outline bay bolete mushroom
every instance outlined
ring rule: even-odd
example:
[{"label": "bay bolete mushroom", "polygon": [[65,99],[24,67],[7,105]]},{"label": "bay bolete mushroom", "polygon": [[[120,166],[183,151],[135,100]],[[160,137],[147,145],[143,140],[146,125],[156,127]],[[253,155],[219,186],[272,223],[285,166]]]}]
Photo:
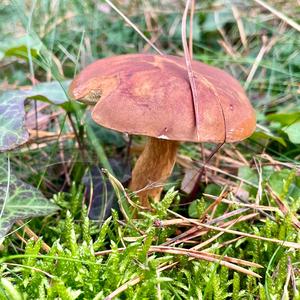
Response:
[{"label": "bay bolete mushroom", "polygon": [[96,61],[88,66],[78,74],[71,84],[69,92],[72,98],[90,105],[94,105],[92,116],[95,122],[105,127],[130,134],[148,136],[148,141],[144,150],[138,159],[132,172],[132,178],[129,188],[138,194],[143,206],[149,207],[148,197],[153,197],[155,201],[159,201],[162,185],[171,173],[175,163],[177,149],[180,141],[221,143],[241,141],[251,135],[255,129],[256,123],[255,113],[243,89],[237,80],[225,72],[217,68],[195,61],[192,64],[198,96],[198,107],[199,127],[195,129],[194,107],[188,75],[184,58],[169,55],[163,56],[148,54],[130,54],[101,59]]}]

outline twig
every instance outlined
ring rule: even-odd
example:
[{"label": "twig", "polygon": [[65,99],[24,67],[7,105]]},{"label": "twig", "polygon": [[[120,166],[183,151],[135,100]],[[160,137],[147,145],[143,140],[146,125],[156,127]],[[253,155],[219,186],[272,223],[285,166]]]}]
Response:
[{"label": "twig", "polygon": [[187,0],[185,8],[182,19],[182,43],[184,51],[185,60],[187,68],[188,76],[191,89],[192,93],[193,105],[194,111],[195,125],[197,136],[197,140],[199,140],[200,139],[199,134],[199,124],[198,103],[198,93],[192,68],[192,63],[190,54],[186,39],[187,39],[186,34],[186,27],[188,10],[191,2],[191,0]]},{"label": "twig", "polygon": [[[223,232],[219,232],[219,233],[215,235],[209,239],[193,247],[192,249],[197,250],[198,250],[206,246],[207,245],[208,245],[218,238],[225,233]],[[239,218],[236,220],[237,221],[233,223],[228,226],[227,229],[229,229],[237,223],[238,223],[239,219]]]},{"label": "twig", "polygon": [[[17,225],[23,227],[24,232],[29,236],[29,237],[34,239],[34,241],[37,241],[39,238],[27,225],[22,222],[24,221],[19,220],[15,222]],[[49,252],[51,248],[43,241],[42,242],[41,246],[43,250],[47,253]]]},{"label": "twig", "polygon": [[202,215],[203,216],[199,218],[200,220],[207,214],[211,211],[212,211],[214,207],[218,206],[225,197],[227,197],[227,196],[229,192],[225,190],[228,188],[226,187],[224,187],[220,194],[213,203],[206,208]]},{"label": "twig", "polygon": [[290,242],[276,239],[270,238],[268,238],[247,233],[234,230],[226,229],[218,227],[205,224],[201,223],[203,224],[199,225],[209,229],[220,231],[224,231],[224,232],[238,235],[242,236],[256,239],[270,242],[278,244],[282,246],[291,248],[300,249],[300,244],[298,243]]},{"label": "twig", "polygon": [[[202,223],[198,222],[193,222],[191,219],[190,221],[201,228],[202,227],[213,230],[220,231],[245,237],[253,238],[256,239],[275,243],[285,247],[300,249],[300,243],[285,241],[277,239],[264,237],[246,233],[234,230],[227,229]],[[168,212],[178,217],[188,220],[188,219],[184,217],[179,214],[168,209]]]},{"label": "twig", "polygon": [[[198,173],[196,174],[197,178],[195,180],[195,184],[192,190],[187,197],[184,202],[186,204],[194,200],[196,196],[197,192],[199,188],[198,183],[201,179],[207,165],[213,157],[221,148],[224,145],[226,137],[226,132],[225,134],[225,138],[223,142],[216,145],[216,146],[207,158],[208,159],[203,160],[202,167],[203,168],[200,168]],[[226,124],[225,126],[225,133],[226,131]],[[221,106],[222,111],[223,113],[223,110]],[[225,125],[225,122],[224,123]]]},{"label": "twig", "polygon": [[[248,185],[253,187],[257,188],[259,187],[255,184],[249,181],[238,176],[234,175],[219,168],[209,165],[206,163],[202,163],[198,161],[197,164],[201,167],[206,166],[204,167],[208,169],[223,174],[227,176],[238,180]],[[176,160],[177,163],[182,166],[188,168],[194,168],[198,170],[201,170],[201,168],[199,168],[195,167],[195,160],[194,162],[191,158],[181,155],[177,155]]]},{"label": "twig", "polygon": [[254,267],[262,267],[262,266],[258,264],[245,261],[230,257],[218,255],[201,251],[197,251],[189,249],[177,248],[173,247],[157,246],[151,246],[149,250],[154,252],[159,252],[172,254],[179,255],[185,255],[191,257],[200,259],[212,262],[215,262],[225,266],[231,269],[259,278],[261,278],[261,276],[251,271],[239,266],[238,266],[233,263],[238,263],[244,265]]},{"label": "twig", "polygon": [[[195,226],[183,233],[164,243],[163,245],[174,245],[183,242],[185,242],[190,239],[202,236],[208,233],[210,231],[209,230],[201,228],[197,227],[199,226]],[[226,227],[231,225],[231,224],[240,222],[252,219],[258,215],[258,213],[253,213],[248,215],[242,216],[237,219],[226,222],[219,226],[222,228],[226,228]],[[193,219],[188,219],[182,216],[178,215],[179,216],[184,220],[189,220],[192,224],[196,225],[198,223],[193,221]],[[214,220],[213,220],[209,223],[213,224]]]},{"label": "twig", "polygon": [[[221,202],[232,205],[236,205],[240,206],[254,209],[260,211],[273,211],[277,212],[280,210],[276,207],[268,206],[252,204],[250,203],[245,203],[232,200],[224,199],[223,198]],[[203,193],[203,196],[207,197],[210,199],[214,200],[218,198],[219,197],[215,196],[209,194]]]}]

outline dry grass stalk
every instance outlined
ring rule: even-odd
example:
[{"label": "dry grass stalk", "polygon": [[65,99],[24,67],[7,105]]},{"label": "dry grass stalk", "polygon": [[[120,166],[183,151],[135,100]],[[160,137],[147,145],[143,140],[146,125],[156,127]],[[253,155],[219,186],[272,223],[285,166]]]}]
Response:
[{"label": "dry grass stalk", "polygon": [[186,3],[185,9],[182,18],[182,26],[181,30],[182,38],[182,43],[184,51],[184,55],[186,63],[188,76],[192,93],[194,112],[195,122],[195,126],[197,133],[198,141],[199,139],[198,132],[199,124],[200,124],[198,112],[198,93],[194,77],[194,74],[192,68],[192,59],[190,55],[190,49],[189,49],[187,44],[186,29],[187,18],[188,10],[191,4],[191,0],[187,0]]},{"label": "dry grass stalk", "polygon": [[300,244],[298,243],[290,242],[276,239],[263,237],[234,230],[226,229],[219,227],[214,226],[205,224],[201,224],[201,226],[206,227],[204,228],[220,231],[224,231],[224,232],[242,236],[256,239],[270,242],[278,244],[285,247],[291,248],[300,249]]},{"label": "dry grass stalk", "polygon": [[164,55],[163,52],[162,52],[147,38],[133,22],[124,14],[109,0],[105,0],[105,2],[119,14],[125,21],[128,24],[144,39],[147,43],[161,55]]},{"label": "dry grass stalk", "polygon": [[[22,222],[24,221],[19,220],[15,222],[17,223],[16,224],[22,228],[23,228],[24,232],[28,237],[33,239],[34,241],[38,241],[39,239],[39,238],[27,225]],[[47,253],[49,252],[51,248],[43,241],[42,242],[41,246],[43,250]],[[27,241],[22,238],[21,237],[18,233],[15,233],[18,237],[20,239],[27,244]]]},{"label": "dry grass stalk", "polygon": [[225,187],[222,191],[221,193],[213,203],[207,207],[205,211],[203,212],[202,217],[199,218],[200,220],[204,218],[205,218],[206,215],[221,203],[222,199],[223,199],[227,196],[229,192],[227,191],[226,190],[227,187]]},{"label": "dry grass stalk", "polygon": [[[290,242],[276,239],[263,237],[238,231],[224,228],[206,224],[203,223],[199,224],[199,222],[192,222],[196,225],[200,225],[200,228],[203,227],[207,229],[213,230],[220,231],[237,235],[256,239],[275,243],[280,245],[284,247],[299,249],[300,249],[300,244],[298,243]],[[168,210],[170,213],[185,220],[189,220],[181,215],[170,210]],[[225,225],[227,226],[221,225],[224,227],[228,226],[228,224]],[[241,220],[244,218],[242,217],[239,219]],[[231,221],[227,222],[228,223]]]},{"label": "dry grass stalk", "polygon": [[[267,36],[263,35],[262,38],[262,46],[251,68],[245,83],[245,89],[247,89],[253,79],[259,65],[265,54],[268,53],[278,40],[280,36],[281,35],[277,35],[273,37],[268,41]],[[278,31],[281,33],[284,31],[284,27],[282,26],[281,25]]]},{"label": "dry grass stalk", "polygon": [[271,188],[267,183],[267,189],[270,194],[277,204],[280,210],[283,214],[284,216],[291,215],[292,222],[295,228],[299,230],[300,228],[300,223],[296,216],[290,212],[289,208],[284,204],[280,198]]},{"label": "dry grass stalk", "polygon": [[194,258],[205,260],[210,262],[214,262],[247,275],[253,276],[261,279],[261,276],[252,271],[246,269],[235,264],[236,263],[247,266],[262,268],[262,266],[257,264],[225,256],[222,256],[201,251],[197,251],[189,249],[178,248],[170,247],[157,246],[153,246],[148,249],[152,252],[158,252],[179,255],[185,255]]},{"label": "dry grass stalk", "polygon": [[195,8],[195,0],[193,0],[191,1],[190,18],[190,24],[189,41],[189,50],[191,59],[193,59],[193,20]]},{"label": "dry grass stalk", "polygon": [[231,7],[233,14],[234,17],[236,21],[240,36],[242,45],[246,50],[248,47],[247,38],[243,24],[240,14],[240,13],[237,7],[233,4],[232,3]]},{"label": "dry grass stalk", "polygon": [[[166,242],[162,245],[173,245],[184,242],[191,239],[202,236],[208,233],[211,230],[209,230],[202,228],[197,227],[199,226],[194,226],[194,227]],[[238,218],[224,223],[220,225],[220,227],[225,228],[231,225],[231,224],[235,224],[244,221],[252,219],[258,215],[258,213],[253,213],[248,215],[242,216]],[[193,224],[199,224],[191,219],[188,220]],[[210,221],[214,223],[214,220]]]},{"label": "dry grass stalk", "polygon": [[[249,203],[245,203],[232,200],[226,199],[222,199],[221,203],[226,203],[226,204],[239,206],[243,207],[250,208],[257,210],[278,212],[280,210],[276,207],[268,206],[253,204]],[[218,197],[208,194],[204,193],[203,196],[208,197],[206,198],[214,200]]]},{"label": "dry grass stalk", "polygon": [[262,6],[276,16],[286,23],[288,24],[295,29],[300,32],[300,25],[285,15],[281,12],[272,7],[263,1],[261,0],[253,0],[257,3]]}]

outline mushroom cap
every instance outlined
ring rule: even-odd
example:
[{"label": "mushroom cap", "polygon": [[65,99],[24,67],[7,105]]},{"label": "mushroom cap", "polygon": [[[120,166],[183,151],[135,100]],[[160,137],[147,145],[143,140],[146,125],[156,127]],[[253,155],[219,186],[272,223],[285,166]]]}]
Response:
[{"label": "mushroom cap", "polygon": [[224,142],[236,142],[246,138],[252,134],[256,126],[256,120],[255,113],[243,89],[237,80],[222,70],[196,61],[191,62],[198,94],[197,108],[199,119],[198,134],[195,125],[193,100],[186,65],[184,58],[169,55],[163,56],[148,54],[130,54],[101,59],[96,61],[88,66],[78,74],[71,84],[69,92],[71,96],[77,100],[91,99],[97,101],[92,111],[92,118],[99,124],[105,127],[131,134],[144,135],[164,139],[182,141],[219,143]]}]

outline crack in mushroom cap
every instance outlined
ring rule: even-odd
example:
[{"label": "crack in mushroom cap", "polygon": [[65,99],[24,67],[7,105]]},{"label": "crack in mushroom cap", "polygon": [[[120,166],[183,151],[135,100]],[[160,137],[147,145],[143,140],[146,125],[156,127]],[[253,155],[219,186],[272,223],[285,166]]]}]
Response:
[{"label": "crack in mushroom cap", "polygon": [[251,135],[255,129],[256,125],[255,113],[240,83],[227,73],[217,68],[198,62],[193,60],[192,67],[198,93],[198,109],[199,121],[198,136],[195,126],[193,101],[187,71],[184,58],[166,55],[162,56],[147,54],[128,54],[97,60],[79,73],[70,86],[70,95],[77,100],[89,97],[89,93],[100,95],[92,112],[92,118],[100,125],[122,132],[180,141],[205,142],[211,142],[215,143],[240,141]]}]

